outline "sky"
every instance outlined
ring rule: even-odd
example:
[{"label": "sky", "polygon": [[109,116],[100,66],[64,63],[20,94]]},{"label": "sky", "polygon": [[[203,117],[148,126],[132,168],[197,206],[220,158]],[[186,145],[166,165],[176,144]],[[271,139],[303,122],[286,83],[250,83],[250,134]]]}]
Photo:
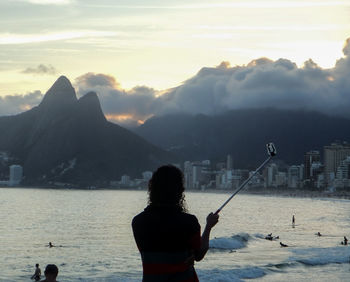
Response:
[{"label": "sky", "polygon": [[135,1],[105,0],[0,0],[0,115],[16,114],[39,104],[43,95],[60,75],[66,75],[76,88],[79,97],[92,90],[98,93],[104,112],[110,120],[121,123],[141,123],[150,116],[178,111],[215,114],[229,109],[270,105],[287,108],[304,108],[331,113],[335,111],[345,115],[343,99],[350,100],[346,75],[350,71],[347,40],[350,36],[350,0],[342,1],[313,0],[275,1],[252,0],[220,1],[179,0],[175,1],[161,0]]}]

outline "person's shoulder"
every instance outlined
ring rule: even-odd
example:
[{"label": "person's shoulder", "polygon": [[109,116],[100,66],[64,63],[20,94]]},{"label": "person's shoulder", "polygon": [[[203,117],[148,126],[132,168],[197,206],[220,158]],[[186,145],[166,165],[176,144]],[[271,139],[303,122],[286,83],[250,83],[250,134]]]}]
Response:
[{"label": "person's shoulder", "polygon": [[198,220],[196,216],[192,214],[183,212],[182,215],[186,220],[196,223],[198,223]]},{"label": "person's shoulder", "polygon": [[200,225],[196,216],[188,213],[183,213],[183,217],[182,220],[181,220],[188,230],[191,230],[191,232],[196,232],[200,231]]},{"label": "person's shoulder", "polygon": [[133,225],[140,221],[141,220],[142,222],[142,220],[145,216],[146,212],[145,210],[141,212],[140,213],[133,217],[132,224]]}]

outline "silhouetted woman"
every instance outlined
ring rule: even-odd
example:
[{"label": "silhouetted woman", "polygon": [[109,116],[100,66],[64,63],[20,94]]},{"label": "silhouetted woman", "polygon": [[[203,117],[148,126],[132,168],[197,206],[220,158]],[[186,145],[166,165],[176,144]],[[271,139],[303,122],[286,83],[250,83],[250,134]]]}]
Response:
[{"label": "silhouetted woman", "polygon": [[207,216],[207,224],[201,237],[200,232],[200,226],[196,217],[186,212],[184,200],[184,181],[182,172],[174,166],[170,165],[159,167],[149,182],[149,204],[144,211],[133,218],[132,225],[133,231],[136,243],[141,254],[143,269],[143,281],[198,281],[196,273],[194,269],[194,261],[199,261],[203,259],[209,247],[209,238],[211,229],[218,221],[218,215],[211,213]]}]

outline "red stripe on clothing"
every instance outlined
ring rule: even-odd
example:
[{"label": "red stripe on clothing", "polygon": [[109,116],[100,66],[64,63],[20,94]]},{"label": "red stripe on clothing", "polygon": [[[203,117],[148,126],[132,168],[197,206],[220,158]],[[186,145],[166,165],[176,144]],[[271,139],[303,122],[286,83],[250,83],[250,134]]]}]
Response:
[{"label": "red stripe on clothing", "polygon": [[154,263],[143,263],[143,270],[144,274],[148,275],[161,274],[166,274],[177,273],[186,271],[189,267],[189,265],[183,263],[179,264],[174,264]]}]

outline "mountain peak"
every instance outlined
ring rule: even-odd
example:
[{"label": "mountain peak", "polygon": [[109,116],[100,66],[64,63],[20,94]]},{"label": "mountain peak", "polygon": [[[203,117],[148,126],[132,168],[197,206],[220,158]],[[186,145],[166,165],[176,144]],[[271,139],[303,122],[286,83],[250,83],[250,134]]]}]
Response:
[{"label": "mountain peak", "polygon": [[97,120],[106,120],[102,110],[101,107],[99,99],[96,93],[97,92],[90,91],[92,92],[89,92],[83,96],[78,100],[78,106],[80,110],[80,112],[84,114],[87,117],[91,117]]},{"label": "mountain peak", "polygon": [[53,105],[70,104],[77,101],[76,94],[74,89],[68,78],[64,76],[60,76],[46,93],[40,105],[40,106]]}]

